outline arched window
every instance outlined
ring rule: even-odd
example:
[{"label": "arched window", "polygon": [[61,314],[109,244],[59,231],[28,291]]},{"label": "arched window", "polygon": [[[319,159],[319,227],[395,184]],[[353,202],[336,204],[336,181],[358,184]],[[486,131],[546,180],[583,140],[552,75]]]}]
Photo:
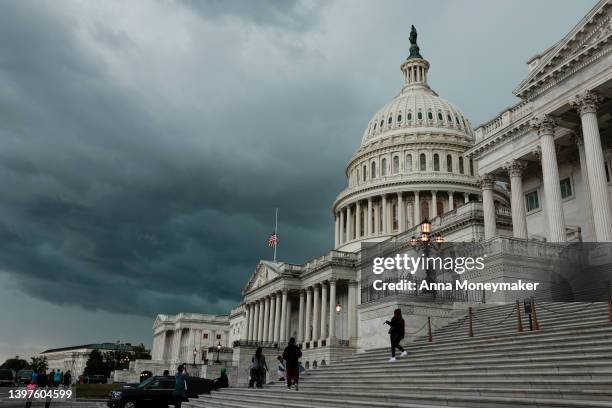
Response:
[{"label": "arched window", "polygon": [[370,174],[372,179],[376,178],[376,164],[377,163],[373,162],[371,164],[371,170]]},{"label": "arched window", "polygon": [[443,202],[438,200],[437,202],[436,211],[436,215],[439,216],[444,214],[444,206]]},{"label": "arched window", "polygon": [[375,123],[374,122],[373,129],[375,132],[376,128],[377,124]]},{"label": "arched window", "polygon": [[391,115],[388,119],[388,124],[391,124],[392,123],[392,119]]},{"label": "arched window", "polygon": [[402,117],[401,113],[399,114],[398,114],[397,118],[397,122],[401,122],[402,121]]},{"label": "arched window", "polygon": [[438,111],[437,116],[439,121],[442,121],[443,119],[442,113]]},{"label": "arched window", "polygon": [[463,157],[459,157],[459,170],[461,174],[464,174],[464,164]]},{"label": "arched window", "polygon": [[393,174],[398,174],[400,170],[400,167],[399,156],[394,156],[393,159]]},{"label": "arched window", "polygon": [[436,152],[433,157],[434,163],[434,171],[440,171],[440,163],[439,156]]},{"label": "arched window", "polygon": [[426,155],[423,153],[421,153],[420,156],[420,171],[426,171]]},{"label": "arched window", "polygon": [[452,172],[452,156],[449,154],[446,159],[447,172]]},{"label": "arched window", "polygon": [[367,167],[366,165],[363,165],[362,178],[364,182],[366,181],[366,177]]},{"label": "arched window", "polygon": [[422,113],[420,110],[417,115],[417,117],[420,121],[423,117]]},{"label": "arched window", "polygon": [[406,157],[406,161],[405,170],[406,172],[410,172],[413,170],[412,161],[412,156],[411,154],[407,154]]},{"label": "arched window", "polygon": [[387,176],[387,162],[385,158],[383,158],[381,162],[381,176],[383,177]]},{"label": "arched window", "polygon": [[382,129],[384,122],[384,121],[382,118],[380,122],[380,126]]},{"label": "arched window", "polygon": [[410,120],[408,121],[412,120],[412,114],[413,113],[409,112],[407,114],[407,120]]},{"label": "arched window", "polygon": [[447,113],[447,118],[448,122],[452,124],[452,119],[449,113]]},{"label": "arched window", "polygon": [[417,221],[420,223],[423,220],[430,218],[429,215],[429,203],[426,201],[422,201],[421,204],[421,221]]},{"label": "arched window", "polygon": [[474,176],[474,168],[473,161],[471,158],[469,161],[470,171],[470,175],[473,176]]},{"label": "arched window", "polygon": [[428,111],[428,118],[429,120],[433,120],[433,115],[431,111]]}]

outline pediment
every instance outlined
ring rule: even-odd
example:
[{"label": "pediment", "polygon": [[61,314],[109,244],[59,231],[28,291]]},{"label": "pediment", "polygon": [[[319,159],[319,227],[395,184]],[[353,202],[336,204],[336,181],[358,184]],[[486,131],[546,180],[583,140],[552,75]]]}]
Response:
[{"label": "pediment", "polygon": [[254,273],[249,280],[243,292],[245,293],[265,285],[268,282],[276,278],[280,275],[279,263],[277,263],[266,261],[260,261],[256,268]]},{"label": "pediment", "polygon": [[517,96],[522,97],[527,96],[541,86],[553,81],[560,76],[563,70],[572,65],[575,61],[582,60],[584,56],[589,55],[603,44],[610,41],[612,37],[612,0],[600,0],[590,12],[560,41],[540,56],[536,66],[531,69],[528,77],[512,92]]}]

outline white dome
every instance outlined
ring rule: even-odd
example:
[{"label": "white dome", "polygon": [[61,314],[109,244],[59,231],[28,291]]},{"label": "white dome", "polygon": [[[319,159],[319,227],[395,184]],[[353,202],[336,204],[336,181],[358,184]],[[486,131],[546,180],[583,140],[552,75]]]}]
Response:
[{"label": "white dome", "polygon": [[412,132],[427,132],[453,134],[472,140],[473,136],[470,124],[466,117],[451,103],[441,98],[427,86],[413,86],[406,86],[400,94],[384,106],[373,116],[364,132],[361,145],[364,146],[373,141],[407,131]]}]

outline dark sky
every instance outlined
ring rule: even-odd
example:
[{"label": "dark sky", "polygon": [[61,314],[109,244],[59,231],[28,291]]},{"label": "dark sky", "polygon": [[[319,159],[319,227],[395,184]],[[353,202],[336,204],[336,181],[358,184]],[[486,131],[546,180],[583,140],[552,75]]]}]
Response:
[{"label": "dark sky", "polygon": [[99,1],[0,1],[0,328],[0,360],[18,354],[26,357],[46,348],[115,340],[150,343],[153,315],[180,312],[225,313],[240,300],[240,293],[258,260],[272,255],[265,242],[273,227],[275,206],[280,208],[279,259],[301,263],[330,249],[333,243],[332,200],[345,185],[344,166],[361,141],[362,132],[373,113],[401,88],[400,62],[408,55],[410,24],[417,25],[421,54],[431,62],[430,83],[439,94],[454,103],[477,125],[516,101],[510,92],[526,74],[525,60],[559,40],[594,5],[593,1],[330,1]]}]

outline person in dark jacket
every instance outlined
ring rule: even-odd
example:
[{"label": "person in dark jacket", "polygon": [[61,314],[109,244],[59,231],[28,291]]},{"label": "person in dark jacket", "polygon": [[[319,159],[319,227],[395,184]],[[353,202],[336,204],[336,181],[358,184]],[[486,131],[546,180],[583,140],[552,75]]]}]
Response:
[{"label": "person in dark jacket", "polygon": [[220,377],[214,380],[213,381],[212,389],[214,390],[218,390],[221,388],[228,388],[229,386],[229,380],[226,371],[226,367],[225,369],[224,367],[220,369]]},{"label": "person in dark jacket", "polygon": [[399,309],[395,309],[393,318],[389,321],[384,322],[390,326],[389,332],[391,345],[391,358],[389,362],[396,362],[395,353],[396,348],[401,351],[400,357],[404,357],[408,354],[400,344],[400,341],[404,338],[405,334],[405,323],[401,313],[401,309],[397,308]]},{"label": "person in dark jacket", "polygon": [[188,375],[184,365],[182,364],[178,366],[176,375],[175,376],[175,388],[173,392],[173,396],[174,404],[175,408],[181,408],[182,402],[187,401],[186,392],[186,379]]},{"label": "person in dark jacket", "polygon": [[290,338],[288,346],[285,349],[283,353],[283,358],[285,361],[286,376],[287,386],[290,390],[292,383],[295,384],[295,390],[298,391],[299,373],[299,360],[302,355],[300,348],[296,344],[295,338]]}]

